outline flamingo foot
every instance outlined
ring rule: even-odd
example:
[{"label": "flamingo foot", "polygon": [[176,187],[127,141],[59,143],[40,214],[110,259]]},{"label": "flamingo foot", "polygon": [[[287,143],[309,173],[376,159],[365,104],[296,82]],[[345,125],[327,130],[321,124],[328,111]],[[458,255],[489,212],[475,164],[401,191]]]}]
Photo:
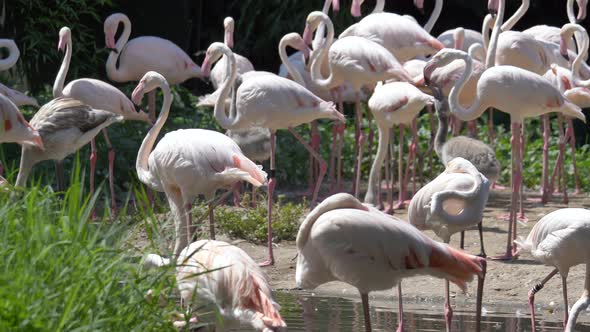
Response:
[{"label": "flamingo foot", "polygon": [[495,190],[504,190],[508,189],[507,187],[496,183],[495,181],[492,186],[492,189]]},{"label": "flamingo foot", "polygon": [[262,267],[266,267],[271,266],[275,264],[274,259],[272,256],[269,260],[259,263],[259,266]]},{"label": "flamingo foot", "polygon": [[394,206],[393,208],[397,210],[398,209],[405,209],[406,207],[406,202],[408,201],[398,201]]},{"label": "flamingo foot", "polygon": [[506,254],[498,256],[493,256],[487,257],[487,259],[501,261],[510,261],[518,259],[519,253],[513,248],[506,253]]},{"label": "flamingo foot", "polygon": [[517,217],[517,221],[523,224],[527,224],[529,222],[529,218],[527,217],[523,214]]}]

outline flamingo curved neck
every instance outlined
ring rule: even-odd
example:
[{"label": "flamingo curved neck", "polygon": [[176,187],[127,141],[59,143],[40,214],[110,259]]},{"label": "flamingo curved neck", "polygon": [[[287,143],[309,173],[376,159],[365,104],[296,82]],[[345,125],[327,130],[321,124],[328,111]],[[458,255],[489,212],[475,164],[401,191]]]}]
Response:
[{"label": "flamingo curved neck", "polygon": [[164,97],[160,113],[154,125],[145,137],[139,149],[136,164],[136,170],[140,181],[150,185],[158,184],[153,182],[157,181],[157,177],[153,176],[150,171],[149,166],[149,156],[153,148],[158,135],[167,119],[169,114],[171,104],[173,99],[169,85],[165,81],[161,81],[159,86],[163,93]]},{"label": "flamingo curved neck", "polygon": [[490,45],[487,51],[486,59],[485,63],[486,69],[490,68],[495,66],[495,59],[497,47],[499,36],[502,31],[503,22],[505,11],[505,0],[499,0],[499,6],[497,15],[492,32]]},{"label": "flamingo curved neck", "polygon": [[326,16],[322,18],[322,23],[326,24],[327,30],[327,37],[319,48],[319,52],[314,52],[312,56],[311,63],[311,77],[314,82],[319,86],[325,88],[332,88],[334,81],[334,76],[332,66],[330,62],[328,63],[329,69],[329,78],[324,79],[321,74],[321,67],[324,61],[328,61],[328,51],[333,42],[334,36],[334,27],[330,19]]},{"label": "flamingo curved neck", "polygon": [[68,36],[67,41],[65,55],[53,86],[53,97],[55,98],[63,96],[63,90],[65,82],[66,77],[68,72],[72,54],[72,41],[71,36]]},{"label": "flamingo curved neck", "polygon": [[[518,9],[506,22],[502,24],[501,31],[506,31],[511,30],[526,13],[528,10],[530,6],[530,0],[522,0],[521,6]],[[501,0],[502,3],[505,0]]]},{"label": "flamingo curved neck", "polygon": [[[225,112],[225,102],[234,83],[237,77],[237,67],[235,57],[232,51],[228,47],[224,45],[221,49],[227,60],[226,63],[226,72],[230,73],[228,78],[223,83],[221,92],[215,104],[214,113],[215,118],[224,129],[231,129],[235,124],[237,117],[237,109],[236,114],[232,114],[230,119]],[[236,103],[234,99],[232,95],[232,103]]]},{"label": "flamingo curved neck", "polygon": [[289,74],[293,79],[296,82],[305,88],[306,85],[299,71],[294,68],[287,55],[286,49],[288,45],[289,46],[294,47],[287,38],[281,38],[279,45],[279,54],[281,61],[285,66]]},{"label": "flamingo curved neck", "polygon": [[489,46],[490,38],[490,32],[492,29],[492,27],[495,23],[495,19],[491,14],[487,14],[483,20],[482,29],[481,34],[482,32],[482,37],[484,45],[483,46],[485,51],[487,52]]},{"label": "flamingo curved neck", "polygon": [[20,55],[20,51],[14,41],[9,39],[0,39],[0,48],[7,48],[9,53],[8,52],[8,57],[4,58],[5,59],[0,60],[0,71],[7,70],[16,64]]},{"label": "flamingo curved neck", "polygon": [[439,17],[442,10],[443,4],[443,0],[436,0],[435,6],[431,15],[429,19],[425,25],[424,26],[424,30],[426,30],[429,34],[437,21]]},{"label": "flamingo curved neck", "polygon": [[459,102],[459,96],[461,92],[472,72],[473,60],[468,54],[462,53],[463,54],[456,57],[465,61],[465,69],[460,78],[455,83],[449,94],[449,103],[451,111],[458,116],[461,120],[466,121],[474,120],[478,117],[485,111],[485,107],[481,107],[481,96],[477,95],[472,105],[467,109],[461,106]]},{"label": "flamingo curved neck", "polygon": [[581,86],[588,87],[590,86],[590,79],[583,81],[579,80],[580,76],[580,70],[585,58],[587,57],[590,42],[589,37],[587,32],[581,30],[581,36],[582,36],[581,40],[576,38],[581,45],[579,48],[579,52],[572,64],[572,76],[573,76],[577,86]]},{"label": "flamingo curved neck", "polygon": [[375,7],[371,13],[371,14],[380,13],[384,12],[385,4],[385,0],[377,0],[376,3]]},{"label": "flamingo curved neck", "polygon": [[111,51],[107,60],[106,66],[106,70],[109,78],[115,81],[125,81],[124,74],[116,66],[117,61],[122,51],[129,39],[131,32],[131,23],[128,17],[124,15],[122,15],[119,22],[117,24],[117,28],[119,23],[123,23],[123,30],[122,34],[117,41],[115,45],[116,53],[115,51]]}]

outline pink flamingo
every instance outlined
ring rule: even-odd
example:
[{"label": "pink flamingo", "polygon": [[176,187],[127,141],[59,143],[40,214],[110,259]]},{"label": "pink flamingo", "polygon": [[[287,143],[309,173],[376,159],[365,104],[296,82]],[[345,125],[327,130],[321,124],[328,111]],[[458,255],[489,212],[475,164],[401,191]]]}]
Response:
[{"label": "pink flamingo", "polygon": [[[590,289],[590,247],[587,240],[590,236],[590,210],[578,208],[564,208],[552,212],[546,215],[537,222],[525,240],[521,238],[514,242],[520,247],[518,251],[523,250],[531,253],[536,260],[554,268],[542,281],[534,286],[529,292],[528,298],[531,315],[532,330],[536,331],[536,325],[534,307],[535,294],[539,292],[552,277],[559,273],[562,279],[562,285],[564,304],[564,330],[574,332],[575,323],[580,311],[584,310],[590,303],[589,293]],[[568,318],[567,278],[570,268],[580,264],[586,264],[586,281],[583,295],[574,305]]]},{"label": "pink flamingo", "polygon": [[[360,93],[363,85],[371,85],[383,80],[394,79],[405,81],[412,81],[408,74],[394,56],[379,44],[364,38],[353,36],[341,38],[334,42],[334,27],[329,17],[321,12],[317,11],[309,14],[306,21],[305,31],[303,37],[306,43],[310,44],[312,33],[323,23],[327,28],[327,37],[318,50],[311,57],[311,76],[317,85],[330,89],[339,86],[347,80],[357,93],[356,108],[356,121],[358,130],[356,137],[359,148],[354,183],[355,198],[359,195],[360,174],[365,136],[364,131],[359,129],[362,117],[362,111],[360,103]],[[320,72],[320,68],[325,60],[329,61],[329,76],[325,79]]]},{"label": "pink flamingo", "polygon": [[42,106],[33,117],[30,122],[30,126],[37,131],[44,145],[23,145],[18,175],[15,186],[24,187],[32,167],[37,163],[44,160],[56,160],[58,189],[62,192],[65,188],[62,168],[64,159],[69,155],[75,152],[85,145],[103,129],[112,123],[122,121],[123,116],[103,110],[94,109],[78,100],[64,97],[59,97]]},{"label": "pink flamingo", "polygon": [[[214,89],[218,89],[226,78],[230,76],[227,70],[227,61],[223,56],[211,70],[210,78],[213,85]],[[224,43],[231,49],[233,49],[234,43],[234,38],[233,38],[235,22],[232,17],[226,17],[224,20]],[[238,74],[242,74],[250,71],[254,71],[254,68],[252,64],[247,58],[236,53],[234,53]]]},{"label": "pink flamingo", "polygon": [[[296,242],[298,251],[296,271],[296,282],[299,287],[311,289],[328,282],[338,280],[356,287],[361,295],[364,310],[365,330],[371,331],[368,297],[370,291],[389,289],[400,283],[402,279],[417,275],[429,275],[450,280],[465,291],[467,282],[476,275],[482,280],[485,274],[486,263],[484,259],[458,251],[445,244],[435,242],[412,226],[403,221],[366,206],[349,194],[341,193],[327,198],[310,212],[299,228]],[[398,331],[403,331],[401,286],[398,286],[399,316],[400,321]],[[478,284],[477,323],[480,317],[483,281]]]},{"label": "pink flamingo", "polygon": [[[468,160],[458,157],[448,163],[444,172],[420,189],[413,197],[408,208],[408,218],[410,223],[421,230],[430,229],[447,244],[454,233],[461,232],[463,238],[464,231],[477,224],[479,230],[481,251],[480,255],[485,258],[482,224],[483,214],[488,197],[490,185],[489,180],[474,167]],[[449,281],[445,280],[445,314],[446,330],[450,332],[453,312],[450,302],[449,289]],[[460,247],[463,249],[463,240]]]},{"label": "pink flamingo", "polygon": [[[131,30],[131,22],[125,14],[115,13],[106,18],[104,25],[104,29],[106,46],[111,50],[106,63],[107,76],[112,80],[118,82],[139,81],[147,71],[155,71],[162,74],[170,84],[179,84],[190,78],[202,77],[201,70],[182,49],[170,41],[159,37],[149,36],[137,37],[129,41]],[[148,96],[149,113],[151,122],[155,121],[155,92]],[[115,43],[115,37],[120,23],[123,23],[123,32]]]},{"label": "pink flamingo", "polygon": [[[185,247],[176,260],[176,278],[183,305],[189,307],[195,297],[209,301],[216,304],[224,322],[217,322],[216,329],[224,330],[239,327],[240,322],[247,323],[258,331],[267,332],[273,332],[286,331],[286,325],[279,312],[279,306],[273,298],[271,288],[263,272],[245,251],[237,247],[221,241],[199,240]],[[170,260],[151,253],[144,261],[144,266],[165,266],[171,264]],[[192,323],[197,321],[197,317],[183,318],[185,319],[174,322],[174,326],[178,328],[186,327],[187,320]],[[195,290],[199,296],[194,296]]]},{"label": "pink flamingo", "polygon": [[229,188],[238,181],[246,181],[258,187],[266,183],[266,173],[256,164],[244,156],[241,150],[233,140],[221,133],[209,130],[195,129],[177,130],[166,134],[153,149],[155,142],[169,114],[172,97],[169,86],[165,78],[156,72],[150,71],[144,75],[133,92],[132,99],[136,105],[140,103],[144,94],[159,88],[163,91],[164,97],[162,108],[157,120],[144,139],[138,152],[136,167],[139,180],[154,190],[165,193],[175,218],[175,237],[174,258],[178,256],[194,236],[191,209],[194,197],[203,194],[209,202],[209,228],[211,240],[215,238],[213,212],[215,191],[220,188]]},{"label": "pink flamingo", "polygon": [[[500,259],[512,259],[515,253],[512,243],[516,235],[516,221],[520,188],[522,179],[521,134],[521,125],[525,118],[540,115],[551,112],[559,112],[586,121],[579,107],[568,101],[549,81],[534,73],[518,67],[504,65],[487,69],[481,76],[477,84],[477,92],[475,100],[467,109],[461,106],[458,100],[458,96],[472,71],[473,61],[468,54],[457,50],[445,49],[434,56],[424,68],[424,78],[427,83],[434,69],[445,65],[456,59],[463,59],[466,64],[465,71],[461,77],[455,84],[449,96],[449,102],[452,112],[462,120],[466,121],[475,119],[481,115],[486,108],[493,107],[510,114],[512,126],[512,193],[510,217],[506,252],[504,256],[496,257]],[[487,67],[494,66],[494,58],[504,12],[504,1],[501,0],[488,54]]]},{"label": "pink flamingo", "polygon": [[[59,33],[59,38],[58,49],[66,52],[59,71],[56,77],[53,88],[53,97],[67,97],[79,100],[95,109],[105,110],[123,116],[125,119],[149,122],[148,115],[141,111],[138,112],[131,101],[120,90],[105,82],[96,79],[88,78],[77,79],[69,83],[64,87],[65,79],[67,75],[73,50],[72,45],[71,31],[69,27],[62,27]],[[114,183],[114,166],[115,152],[107,133],[107,129],[102,130],[109,152],[109,184],[111,196],[111,207],[114,215],[117,210]],[[94,194],[94,182],[95,168],[97,157],[95,140],[93,137],[91,141],[90,172],[90,194]]]},{"label": "pink flamingo", "polygon": [[[381,168],[386,157],[389,140],[389,129],[394,125],[399,125],[398,183],[399,187],[399,198],[395,208],[393,204],[393,194],[388,195],[390,200],[386,213],[405,206],[406,188],[409,178],[409,168],[416,156],[417,142],[417,136],[414,136],[409,148],[409,155],[407,159],[406,174],[404,180],[403,167],[403,137],[404,127],[412,124],[419,113],[425,106],[434,104],[435,98],[422,92],[411,84],[404,82],[391,82],[383,85],[378,84],[368,103],[369,108],[377,123],[379,134],[379,141],[377,154],[371,168],[367,192],[364,201],[377,206],[381,205],[379,190],[380,188]],[[411,172],[415,173],[414,165]]]},{"label": "pink flamingo", "polygon": [[213,43],[208,48],[202,66],[205,77],[209,73],[211,65],[223,55],[227,57],[230,68],[230,78],[224,82],[221,88],[221,93],[214,108],[214,115],[221,126],[226,129],[236,129],[249,128],[254,126],[268,128],[271,133],[271,145],[270,176],[268,187],[268,243],[269,259],[261,265],[274,265],[274,258],[272,250],[272,210],[273,194],[276,183],[276,162],[275,158],[276,130],[287,128],[295,137],[320,162],[320,171],[311,202],[312,206],[317,198],[323,177],[327,169],[326,163],[321,158],[319,154],[294,131],[293,127],[321,118],[325,118],[345,122],[344,116],[335,109],[332,103],[324,101],[299,84],[274,74],[263,72],[249,72],[242,76],[247,76],[232,95],[232,102],[235,106],[229,116],[225,112],[225,101],[237,78],[235,59],[231,50],[225,45],[221,43]]},{"label": "pink flamingo", "polygon": [[[0,39],[0,49],[4,48],[8,50],[8,56],[0,60],[0,71],[3,71],[7,70],[16,64],[20,55],[20,52],[16,44],[13,40],[7,39]],[[10,88],[0,83],[0,94],[6,97],[17,106],[31,105],[36,107],[40,107],[39,106],[35,98],[26,95],[19,91]]]}]

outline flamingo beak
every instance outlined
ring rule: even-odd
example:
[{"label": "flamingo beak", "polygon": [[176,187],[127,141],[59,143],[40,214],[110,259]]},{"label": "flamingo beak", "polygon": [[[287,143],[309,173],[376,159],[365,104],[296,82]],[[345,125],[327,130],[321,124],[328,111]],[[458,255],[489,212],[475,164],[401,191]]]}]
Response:
[{"label": "flamingo beak", "polygon": [[586,13],[587,9],[586,6],[580,6],[579,9],[578,13],[577,18],[578,24],[586,18],[587,12]]},{"label": "flamingo beak", "polygon": [[494,16],[496,16],[499,9],[499,0],[488,0],[488,12]]},{"label": "flamingo beak", "polygon": [[306,24],[303,35],[303,39],[305,44],[307,45],[311,45],[312,43],[312,32],[309,26],[309,24]]},{"label": "flamingo beak", "polygon": [[61,35],[58,43],[58,51],[64,51],[66,47],[66,45],[65,38],[62,36]]},{"label": "flamingo beak", "polygon": [[560,53],[565,60],[569,62],[569,58],[567,45],[566,44],[563,38],[560,41]]},{"label": "flamingo beak", "polygon": [[113,52],[118,53],[118,49],[117,51],[116,46],[114,39],[114,34],[110,33],[106,33],[105,36],[105,42],[106,48]]},{"label": "flamingo beak", "polygon": [[203,77],[208,77],[210,74],[210,62],[209,57],[210,56],[206,55],[201,66],[202,72]]},{"label": "flamingo beak", "polygon": [[144,91],[145,83],[142,81],[141,80],[132,93],[132,100],[134,104],[139,105],[141,104],[141,101],[145,92]]},{"label": "flamingo beak", "polygon": [[362,15],[361,12],[361,4],[360,0],[353,0],[352,2],[351,11],[351,15],[354,17],[359,17]]},{"label": "flamingo beak", "polygon": [[332,8],[333,12],[337,13],[340,9],[339,0],[332,0]]}]

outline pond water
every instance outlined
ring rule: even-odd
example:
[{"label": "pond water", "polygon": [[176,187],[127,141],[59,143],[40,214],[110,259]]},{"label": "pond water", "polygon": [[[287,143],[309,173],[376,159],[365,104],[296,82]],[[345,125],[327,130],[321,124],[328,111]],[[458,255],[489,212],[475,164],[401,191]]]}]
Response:
[{"label": "pond water", "polygon": [[[306,293],[275,292],[276,297],[281,306],[281,313],[288,326],[288,331],[323,331],[327,332],[364,331],[363,309],[359,299],[358,301],[341,298],[316,296]],[[436,306],[430,305],[423,308],[408,304],[404,315],[406,332],[423,331],[445,331],[445,325],[442,304],[437,311]],[[482,320],[481,331],[523,332],[531,330],[530,319],[528,315],[505,314],[494,312],[493,314],[487,313]],[[396,310],[371,304],[371,319],[373,331],[396,331],[398,322]],[[452,331],[475,331],[475,316],[470,312],[463,312],[456,310],[454,314]],[[563,331],[562,323],[558,321],[538,321],[537,331]],[[578,328],[584,331],[590,331],[590,325]],[[251,329],[244,328],[236,331],[251,331]]]}]

